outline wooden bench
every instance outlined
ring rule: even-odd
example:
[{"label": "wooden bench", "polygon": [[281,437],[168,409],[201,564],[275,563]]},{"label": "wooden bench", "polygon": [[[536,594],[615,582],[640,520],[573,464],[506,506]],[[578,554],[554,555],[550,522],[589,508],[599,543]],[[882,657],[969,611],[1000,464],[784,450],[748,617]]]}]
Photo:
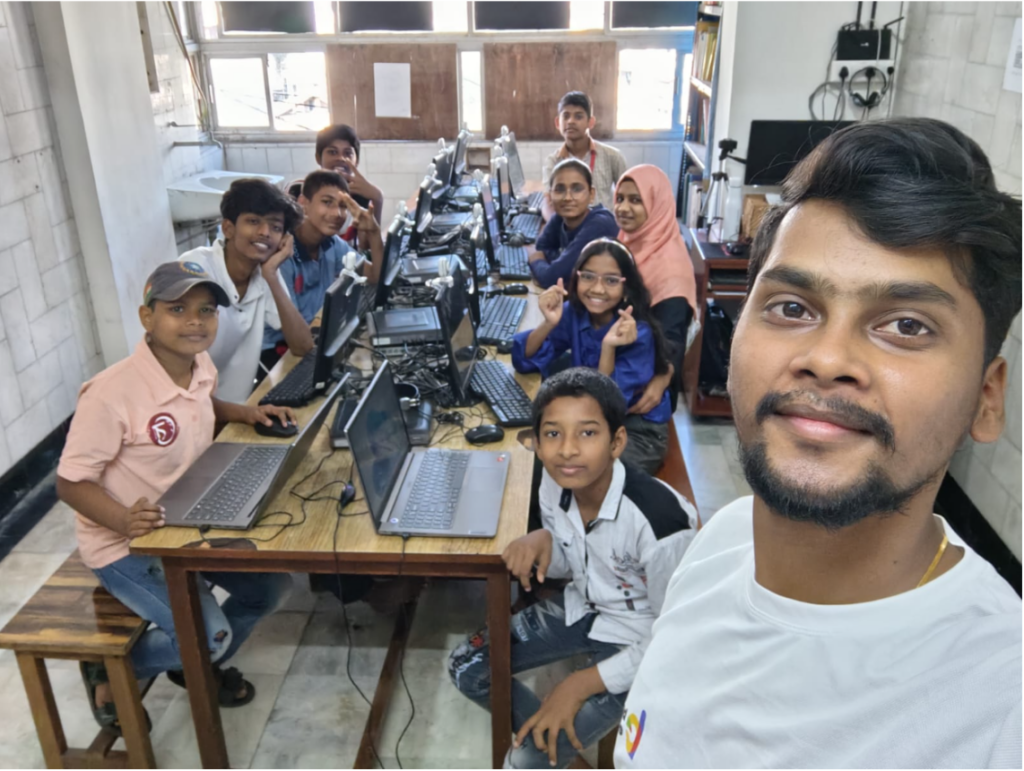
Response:
[{"label": "wooden bench", "polygon": [[[668,447],[665,459],[662,466],[657,473],[656,477],[667,484],[689,501],[696,507],[695,499],[678,438],[674,420],[669,420]],[[598,769],[609,769],[614,768],[614,749],[620,727],[616,727],[601,739],[598,746]],[[698,515],[698,527],[701,521]]]},{"label": "wooden bench", "polygon": [[[129,659],[129,651],[149,625],[103,589],[92,571],[84,565],[76,550],[0,632],[0,647],[15,651],[47,768],[156,768],[140,690]],[[111,729],[102,728],[88,749],[68,748],[45,662],[47,658],[102,662],[107,670],[127,751],[111,751],[119,735]]]}]

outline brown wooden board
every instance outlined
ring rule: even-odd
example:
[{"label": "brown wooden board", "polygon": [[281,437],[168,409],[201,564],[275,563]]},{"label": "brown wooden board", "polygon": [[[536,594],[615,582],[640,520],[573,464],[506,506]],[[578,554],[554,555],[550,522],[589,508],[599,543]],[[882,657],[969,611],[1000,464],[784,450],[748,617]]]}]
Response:
[{"label": "brown wooden board", "polygon": [[[435,140],[440,137],[451,139],[458,135],[458,106],[457,51],[454,44],[418,44],[412,45],[390,44],[328,45],[326,55],[332,123],[343,123],[353,126],[362,140]],[[411,72],[411,104],[412,118],[377,118],[375,110],[373,63],[409,63]]]},{"label": "brown wooden board", "polygon": [[559,99],[568,91],[579,90],[586,92],[592,100],[597,123],[591,134],[598,139],[610,138],[614,132],[617,80],[617,47],[614,41],[597,42],[533,43],[491,43],[484,46],[485,130],[488,138],[499,137],[502,124],[514,131],[518,140],[559,140],[554,123]]}]

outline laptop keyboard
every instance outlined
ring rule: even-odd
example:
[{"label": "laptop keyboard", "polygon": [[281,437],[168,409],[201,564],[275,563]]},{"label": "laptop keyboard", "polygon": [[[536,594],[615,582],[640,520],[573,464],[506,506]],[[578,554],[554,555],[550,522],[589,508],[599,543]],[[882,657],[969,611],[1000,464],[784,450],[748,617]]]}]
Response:
[{"label": "laptop keyboard", "polygon": [[492,360],[477,361],[474,367],[470,383],[472,389],[484,398],[495,415],[500,425],[514,427],[532,425],[532,402],[509,370],[500,362]]},{"label": "laptop keyboard", "polygon": [[300,407],[305,405],[316,395],[313,381],[317,354],[315,349],[305,355],[301,361],[288,373],[282,381],[273,387],[268,392],[260,401],[260,405],[271,405],[291,407]]},{"label": "laptop keyboard", "polygon": [[432,450],[425,453],[400,521],[400,528],[424,530],[447,530],[452,526],[469,460],[469,453],[438,450]]},{"label": "laptop keyboard", "polygon": [[245,449],[225,471],[214,485],[200,500],[184,518],[187,522],[205,523],[228,522],[235,520],[256,490],[272,475],[276,472],[289,450],[287,446],[250,446]]},{"label": "laptop keyboard", "polygon": [[496,344],[504,340],[511,339],[518,329],[519,324],[526,310],[527,303],[526,298],[501,295],[497,295],[484,302],[481,311],[481,321],[477,333],[479,342],[486,345]]}]

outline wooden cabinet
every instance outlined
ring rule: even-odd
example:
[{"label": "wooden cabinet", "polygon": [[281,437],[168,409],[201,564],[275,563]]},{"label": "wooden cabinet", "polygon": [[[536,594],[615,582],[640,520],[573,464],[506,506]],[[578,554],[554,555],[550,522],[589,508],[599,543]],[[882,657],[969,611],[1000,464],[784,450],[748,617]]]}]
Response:
[{"label": "wooden cabinet", "polygon": [[702,326],[686,355],[683,366],[683,388],[689,413],[696,417],[719,417],[732,418],[731,405],[727,397],[702,393],[699,381],[700,362],[703,348],[707,303],[710,298],[716,300],[734,321],[746,296],[746,275],[748,259],[730,256],[721,244],[707,242],[707,231],[690,228],[686,234],[690,258],[693,264],[696,282],[699,320]]}]

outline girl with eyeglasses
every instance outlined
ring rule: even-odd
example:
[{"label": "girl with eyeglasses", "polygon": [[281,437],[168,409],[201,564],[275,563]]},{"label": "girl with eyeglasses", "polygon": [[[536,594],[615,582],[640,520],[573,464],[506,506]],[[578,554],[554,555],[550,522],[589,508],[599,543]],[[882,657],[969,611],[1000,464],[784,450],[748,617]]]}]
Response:
[{"label": "girl with eyeglasses", "polygon": [[595,193],[591,171],[587,164],[573,157],[559,163],[552,172],[548,192],[555,213],[536,241],[536,251],[529,255],[529,265],[535,281],[544,288],[553,287],[560,278],[566,285],[583,246],[597,238],[616,236],[619,229],[611,212],[599,204],[593,205]]},{"label": "girl with eyeglasses", "polygon": [[[651,380],[669,371],[667,347],[659,324],[650,313],[650,297],[630,252],[622,243],[610,238],[602,238],[585,245],[575,265],[566,291],[562,278],[540,295],[538,303],[544,319],[539,327],[515,335],[512,352],[513,364],[520,373],[540,372],[545,378],[552,373],[556,361],[567,351],[571,352],[572,365],[596,368],[616,381],[630,406],[638,403]],[[668,391],[664,391],[658,403],[642,413],[630,413],[625,424],[629,440],[622,458],[652,475],[661,467],[667,447],[668,423],[672,413]]]}]

